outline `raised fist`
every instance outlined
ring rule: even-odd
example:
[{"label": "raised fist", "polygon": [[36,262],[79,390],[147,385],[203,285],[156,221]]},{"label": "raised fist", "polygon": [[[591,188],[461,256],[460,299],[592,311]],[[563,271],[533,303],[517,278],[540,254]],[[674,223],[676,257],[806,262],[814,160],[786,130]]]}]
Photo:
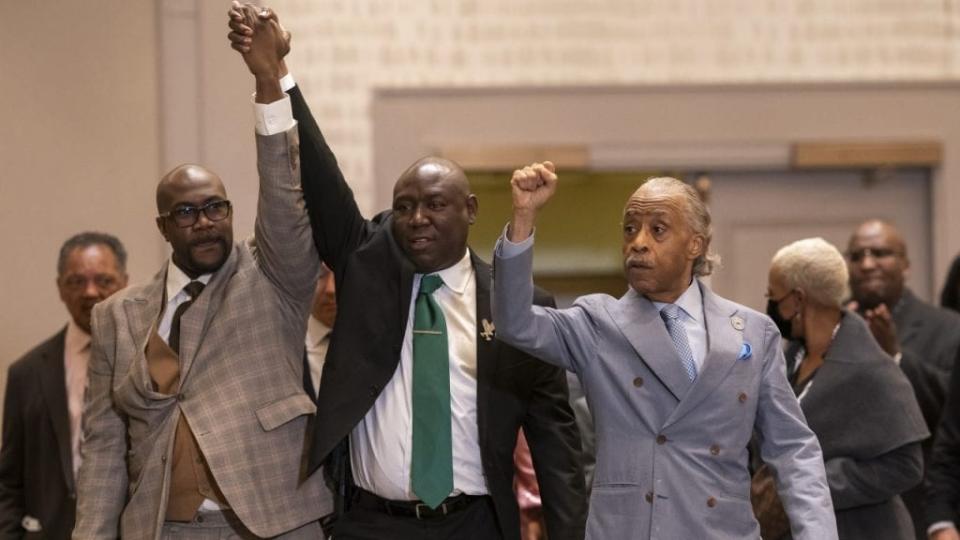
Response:
[{"label": "raised fist", "polygon": [[511,179],[512,192],[514,213],[521,212],[534,213],[545,205],[548,200],[552,197],[556,190],[558,177],[555,173],[554,163],[548,161],[541,163],[534,163],[521,169],[515,170]]}]

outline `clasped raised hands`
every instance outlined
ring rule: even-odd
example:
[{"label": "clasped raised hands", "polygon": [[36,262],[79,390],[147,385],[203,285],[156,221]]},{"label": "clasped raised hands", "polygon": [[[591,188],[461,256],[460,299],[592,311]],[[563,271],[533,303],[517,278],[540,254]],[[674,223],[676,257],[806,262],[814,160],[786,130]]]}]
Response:
[{"label": "clasped raised hands", "polygon": [[282,27],[275,12],[269,8],[262,8],[251,3],[241,4],[234,0],[228,13],[230,31],[228,37],[232,48],[241,53],[248,68],[255,77],[278,79],[287,72],[283,60],[290,49],[291,34]]}]

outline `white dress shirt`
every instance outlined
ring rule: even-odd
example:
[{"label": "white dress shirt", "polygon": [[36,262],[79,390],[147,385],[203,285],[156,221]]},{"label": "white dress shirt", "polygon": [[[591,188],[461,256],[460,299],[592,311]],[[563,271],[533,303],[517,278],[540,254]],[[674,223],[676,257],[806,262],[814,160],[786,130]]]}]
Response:
[{"label": "white dress shirt", "polygon": [[206,286],[212,278],[212,273],[204,274],[193,280],[174,264],[171,258],[168,262],[166,281],[166,299],[158,328],[158,333],[164,342],[168,342],[172,324],[172,319],[177,307],[188,300],[189,296],[183,288],[192,281],[198,281],[202,283]]},{"label": "white dress shirt", "polygon": [[[452,452],[454,479],[453,494],[483,495],[488,492],[482,468],[477,420],[477,369],[476,278],[468,251],[458,263],[437,273],[445,284],[432,294],[443,312],[447,328],[451,401]],[[419,499],[411,487],[412,441],[412,408],[413,356],[412,330],[415,303],[422,275],[415,274],[399,363],[396,371],[363,419],[350,434],[351,463],[354,480],[359,487],[387,499],[409,501]]]},{"label": "white dress shirt", "polygon": [[71,319],[68,324],[65,336],[65,351],[64,355],[65,383],[67,399],[73,472],[75,479],[82,462],[80,448],[82,436],[82,428],[81,424],[84,396],[87,385],[87,370],[90,358],[91,342],[91,336],[81,328]]},{"label": "white dress shirt", "polygon": [[[305,339],[305,346],[310,373],[311,380],[315,393],[319,387],[322,371],[330,340],[331,329],[311,315],[308,320],[308,324]],[[317,398],[314,394],[311,398]]]}]

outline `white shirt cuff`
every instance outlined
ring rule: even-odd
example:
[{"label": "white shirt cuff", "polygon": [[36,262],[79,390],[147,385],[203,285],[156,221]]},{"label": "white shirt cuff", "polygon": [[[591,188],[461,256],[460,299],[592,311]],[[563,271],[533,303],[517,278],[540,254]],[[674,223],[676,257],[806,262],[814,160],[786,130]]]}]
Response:
[{"label": "white shirt cuff", "polygon": [[292,73],[287,72],[289,73],[282,77],[280,81],[281,88],[283,92],[289,92],[295,85],[296,87],[296,82],[293,77]]},{"label": "white shirt cuff", "polygon": [[938,521],[929,526],[926,532],[928,536],[929,536],[939,531],[950,528],[955,528],[954,522],[950,521]]},{"label": "white shirt cuff", "polygon": [[532,248],[534,241],[534,231],[525,239],[518,243],[511,242],[508,237],[507,231],[508,233],[509,223],[504,229],[502,236],[502,241],[499,248],[499,256],[503,259],[508,259],[519,255]]},{"label": "white shirt cuff", "polygon": [[254,108],[257,134],[267,136],[287,131],[295,125],[292,110],[291,101],[289,96],[285,95],[282,99],[266,104],[253,102]]}]

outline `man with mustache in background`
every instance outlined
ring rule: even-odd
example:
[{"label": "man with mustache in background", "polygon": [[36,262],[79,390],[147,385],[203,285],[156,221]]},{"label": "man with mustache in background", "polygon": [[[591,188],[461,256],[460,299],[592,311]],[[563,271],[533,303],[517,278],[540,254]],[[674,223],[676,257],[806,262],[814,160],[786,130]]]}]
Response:
[{"label": "man with mustache in background", "polygon": [[[303,468],[308,418],[317,408],[302,388],[304,336],[320,262],[313,243],[300,185],[299,143],[296,122],[272,122],[274,110],[290,107],[289,100],[256,52],[245,59],[256,80],[257,152],[260,183],[254,239],[234,245],[230,201],[218,175],[199,165],[179,165],[161,179],[156,192],[158,229],[173,250],[170,260],[149,284],[130,288],[97,307],[93,313],[93,349],[89,369],[89,392],[84,413],[84,440],[75,538],[155,539],[160,538],[318,538],[321,533],[317,520],[332,511],[332,499],[319,473],[308,477]],[[280,30],[274,22],[262,21],[256,34],[265,39]]]},{"label": "man with mustache in background", "polygon": [[117,238],[109,234],[94,232],[83,232],[68,239],[61,248],[57,265],[57,288],[71,318],[62,330],[36,347],[9,367],[3,413],[3,433],[0,448],[0,539],[20,538],[32,534],[51,540],[62,540],[70,537],[74,524],[76,500],[76,473],[80,466],[81,416],[91,344],[90,323],[92,307],[127,285],[126,250]]}]

